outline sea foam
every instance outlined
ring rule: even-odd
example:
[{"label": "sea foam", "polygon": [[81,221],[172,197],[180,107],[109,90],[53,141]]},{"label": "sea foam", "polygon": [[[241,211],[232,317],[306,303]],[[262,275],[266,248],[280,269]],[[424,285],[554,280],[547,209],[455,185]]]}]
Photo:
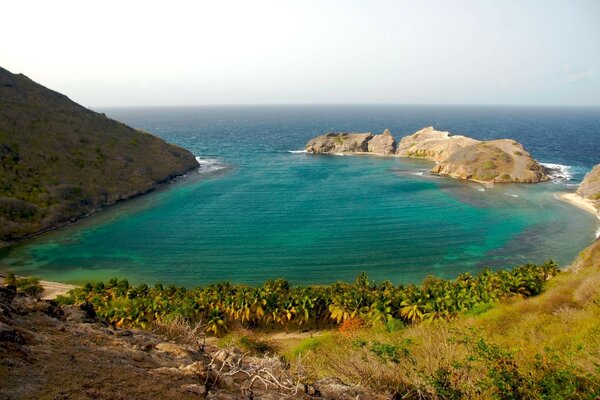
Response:
[{"label": "sea foam", "polygon": [[547,169],[547,172],[551,179],[556,182],[563,182],[571,180],[572,174],[571,167],[566,165],[551,163],[541,163],[541,165]]},{"label": "sea foam", "polygon": [[199,157],[195,157],[199,165],[199,167],[198,171],[201,173],[208,173],[220,170],[225,168],[226,166],[222,163],[216,159],[207,158],[205,159]]},{"label": "sea foam", "polygon": [[289,153],[296,154],[307,153],[307,151],[305,150],[288,150]]}]

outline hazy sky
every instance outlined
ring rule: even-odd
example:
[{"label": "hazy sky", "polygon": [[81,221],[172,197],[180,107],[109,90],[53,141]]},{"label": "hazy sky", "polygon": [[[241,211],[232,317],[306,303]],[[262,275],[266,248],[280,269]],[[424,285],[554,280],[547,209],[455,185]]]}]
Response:
[{"label": "hazy sky", "polygon": [[152,105],[347,103],[600,105],[600,1],[557,1],[305,1],[178,1],[41,1],[17,0],[4,2],[0,9],[0,66],[25,75],[87,106]]}]

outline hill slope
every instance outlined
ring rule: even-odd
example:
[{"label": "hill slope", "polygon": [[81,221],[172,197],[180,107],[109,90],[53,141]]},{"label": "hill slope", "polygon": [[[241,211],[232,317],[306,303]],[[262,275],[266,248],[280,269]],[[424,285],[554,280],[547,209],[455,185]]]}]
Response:
[{"label": "hill slope", "polygon": [[190,152],[80,106],[63,95],[43,87],[21,74],[13,74],[0,67],[0,243],[17,240],[42,231],[52,229],[88,214],[100,208],[154,189],[158,185],[186,172],[198,165]]}]

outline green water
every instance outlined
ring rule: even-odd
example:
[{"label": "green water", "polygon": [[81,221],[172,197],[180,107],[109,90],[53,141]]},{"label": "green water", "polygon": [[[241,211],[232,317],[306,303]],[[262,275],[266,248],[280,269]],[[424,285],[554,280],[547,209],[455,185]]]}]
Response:
[{"label": "green water", "polygon": [[497,268],[552,259],[565,266],[594,238],[599,222],[591,215],[554,198],[556,193],[574,188],[568,184],[551,182],[537,185],[498,185],[493,188],[428,174],[431,163],[406,159],[357,156],[315,156],[287,151],[300,149],[318,127],[337,128],[338,115],[324,112],[320,120],[298,114],[279,116],[253,110],[223,112],[173,109],[162,112],[131,114],[131,123],[184,146],[204,159],[199,172],[191,173],[162,190],[110,208],[66,228],[33,239],[0,252],[0,269],[51,280],[76,283],[119,277],[135,282],[162,282],[191,286],[219,281],[253,284],[281,276],[295,283],[327,283],[339,280],[351,280],[364,270],[372,279],[414,283],[429,275],[451,278],[464,271],[476,271],[487,266]]}]

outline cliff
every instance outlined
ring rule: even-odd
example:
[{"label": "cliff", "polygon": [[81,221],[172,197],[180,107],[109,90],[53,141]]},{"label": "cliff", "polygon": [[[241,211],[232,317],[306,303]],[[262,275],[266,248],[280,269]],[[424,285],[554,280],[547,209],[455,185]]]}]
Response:
[{"label": "cliff", "polygon": [[600,164],[597,164],[591,171],[587,173],[582,182],[578,188],[576,194],[583,198],[593,202],[594,207],[600,212]]},{"label": "cliff", "polygon": [[190,152],[80,106],[63,95],[43,87],[21,74],[13,74],[0,67],[0,245],[64,225],[108,205],[155,189],[158,185],[197,167],[197,162]]},{"label": "cliff", "polygon": [[381,135],[375,135],[371,133],[328,133],[311,139],[306,145],[306,149],[308,153],[369,153],[384,155],[394,154],[396,147],[396,141],[387,128]]}]

